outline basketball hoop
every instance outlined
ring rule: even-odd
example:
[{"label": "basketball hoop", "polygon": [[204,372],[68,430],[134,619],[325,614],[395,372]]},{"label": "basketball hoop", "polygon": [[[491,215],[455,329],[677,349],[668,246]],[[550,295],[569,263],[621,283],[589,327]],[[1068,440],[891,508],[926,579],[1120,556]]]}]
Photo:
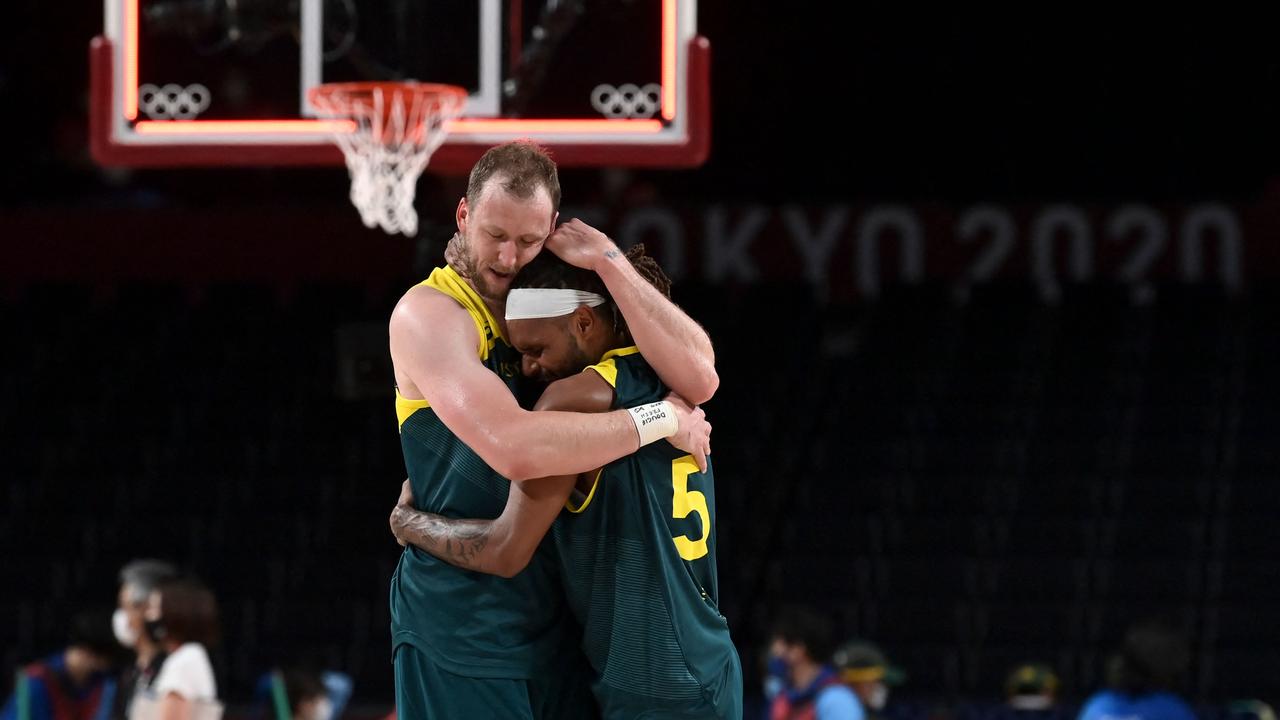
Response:
[{"label": "basketball hoop", "polygon": [[323,115],[350,118],[356,125],[351,131],[336,134],[335,139],[344,154],[352,182],[350,197],[368,228],[379,226],[388,233],[417,234],[417,217],[413,205],[417,181],[433,153],[445,139],[444,124],[461,113],[467,97],[466,89],[450,85],[407,82],[354,82],[317,85],[308,92],[308,99]]}]

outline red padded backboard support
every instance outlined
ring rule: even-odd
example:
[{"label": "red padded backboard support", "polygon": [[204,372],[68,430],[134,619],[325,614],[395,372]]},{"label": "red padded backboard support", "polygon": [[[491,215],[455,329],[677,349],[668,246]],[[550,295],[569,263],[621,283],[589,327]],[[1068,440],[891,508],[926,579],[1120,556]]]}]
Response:
[{"label": "red padded backboard support", "polygon": [[[344,158],[333,143],[257,145],[251,144],[133,144],[120,141],[112,135],[114,99],[114,48],[107,38],[100,36],[90,42],[90,149],[95,161],[104,166],[152,167],[342,165]],[[706,162],[710,149],[710,43],[699,35],[691,41],[688,51],[687,106],[685,110],[686,134],[682,141],[662,144],[584,143],[569,144],[544,141],[559,165],[593,167],[607,166],[680,168],[698,166]],[[466,173],[489,146],[484,143],[448,141],[432,155],[427,171],[448,174]]]}]

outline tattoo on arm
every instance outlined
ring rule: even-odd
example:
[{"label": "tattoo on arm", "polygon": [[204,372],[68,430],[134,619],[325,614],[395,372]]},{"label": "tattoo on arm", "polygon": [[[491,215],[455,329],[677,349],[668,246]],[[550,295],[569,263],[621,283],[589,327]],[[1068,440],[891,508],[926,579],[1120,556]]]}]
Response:
[{"label": "tattoo on arm", "polygon": [[609,250],[604,253],[606,258],[610,259],[614,259],[620,256],[620,253],[616,250]]},{"label": "tattoo on arm", "polygon": [[453,519],[434,514],[401,507],[396,510],[396,534],[402,539],[453,565],[466,569],[482,571],[483,550],[489,542],[492,525],[492,520],[469,520]]}]

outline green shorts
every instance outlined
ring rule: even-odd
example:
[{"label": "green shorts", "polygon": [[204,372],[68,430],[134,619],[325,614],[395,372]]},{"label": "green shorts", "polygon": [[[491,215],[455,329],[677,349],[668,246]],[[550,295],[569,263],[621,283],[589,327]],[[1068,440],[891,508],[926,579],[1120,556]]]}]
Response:
[{"label": "green shorts", "polygon": [[704,685],[702,697],[683,701],[668,700],[641,696],[599,683],[595,685],[594,690],[605,720],[740,720],[743,716],[743,684],[741,667],[737,652],[733,652],[720,673]]},{"label": "green shorts", "polygon": [[413,645],[401,644],[394,650],[394,666],[397,715],[402,720],[479,720],[484,717],[519,720],[596,720],[601,715],[590,691],[590,674],[584,659],[579,658],[568,667],[549,667],[547,672],[531,679],[474,678],[450,673],[431,661],[423,651]]}]

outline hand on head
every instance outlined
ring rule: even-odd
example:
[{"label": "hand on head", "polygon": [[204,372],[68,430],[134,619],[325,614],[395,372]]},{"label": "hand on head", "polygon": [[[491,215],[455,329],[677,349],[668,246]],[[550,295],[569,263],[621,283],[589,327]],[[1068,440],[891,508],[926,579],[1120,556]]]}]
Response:
[{"label": "hand on head", "polygon": [[621,254],[615,243],[603,233],[580,220],[575,218],[557,227],[546,240],[545,246],[570,265],[595,272],[610,251]]}]

